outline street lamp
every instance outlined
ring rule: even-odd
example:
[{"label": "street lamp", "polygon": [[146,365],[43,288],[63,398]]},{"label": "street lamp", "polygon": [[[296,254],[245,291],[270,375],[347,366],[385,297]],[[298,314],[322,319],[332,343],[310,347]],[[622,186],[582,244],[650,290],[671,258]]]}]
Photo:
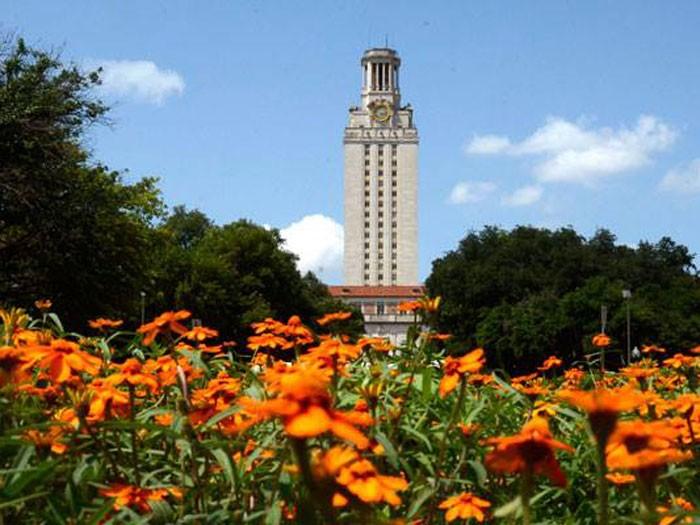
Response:
[{"label": "street lamp", "polygon": [[146,292],[141,290],[140,294],[141,300],[141,325],[145,325],[145,302]]},{"label": "street lamp", "polygon": [[626,321],[627,329],[626,327],[627,349],[627,359],[628,367],[631,362],[631,328],[630,305],[630,300],[632,296],[632,292],[628,289],[622,289],[622,296],[626,303]]}]

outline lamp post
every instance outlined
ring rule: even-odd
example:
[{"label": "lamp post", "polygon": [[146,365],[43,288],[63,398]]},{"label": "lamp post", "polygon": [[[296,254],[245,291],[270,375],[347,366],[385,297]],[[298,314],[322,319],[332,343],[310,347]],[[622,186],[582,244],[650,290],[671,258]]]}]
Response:
[{"label": "lamp post", "polygon": [[141,325],[145,324],[145,300],[146,294],[145,290],[140,292],[141,302]]},{"label": "lamp post", "polygon": [[626,328],[627,350],[627,361],[628,367],[631,362],[631,327],[630,304],[630,300],[632,296],[632,292],[628,289],[624,289],[622,292],[622,296],[626,303]]}]

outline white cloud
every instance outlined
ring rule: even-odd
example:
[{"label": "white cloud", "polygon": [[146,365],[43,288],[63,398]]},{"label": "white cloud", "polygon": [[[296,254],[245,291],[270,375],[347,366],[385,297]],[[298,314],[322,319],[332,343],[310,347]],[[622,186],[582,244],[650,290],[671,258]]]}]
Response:
[{"label": "white cloud", "polygon": [[128,97],[140,101],[160,105],[170,96],[183,94],[185,83],[181,75],[177,71],[161,69],[153,62],[144,60],[107,60],[90,63],[90,66],[102,67],[101,79],[102,83],[101,88],[106,94]]},{"label": "white cloud", "polygon": [[344,233],[343,226],[329,217],[320,214],[308,215],[280,230],[280,234],[285,241],[286,248],[299,257],[297,264],[299,270],[302,274],[312,270],[320,279],[327,280],[339,277],[342,268]]},{"label": "white cloud", "polygon": [[539,186],[535,186],[531,185],[522,187],[516,190],[512,193],[503,197],[502,201],[503,205],[515,207],[532,205],[540,200],[543,194],[543,188]]},{"label": "white cloud", "polygon": [[494,135],[485,135],[483,136],[476,136],[466,145],[465,150],[467,154],[496,154],[506,151],[510,146],[510,142],[508,138]]},{"label": "white cloud", "polygon": [[664,176],[659,185],[660,190],[689,194],[690,193],[700,193],[700,157],[692,161],[685,167],[678,169],[671,170]]},{"label": "white cloud", "polygon": [[451,191],[448,201],[453,204],[475,203],[483,200],[497,188],[496,184],[488,181],[477,181],[471,182],[467,181],[463,181],[456,184]]},{"label": "white cloud", "polygon": [[521,142],[514,143],[507,137],[492,135],[477,136],[465,147],[468,154],[504,154],[512,156],[535,156],[539,159],[534,168],[535,177],[542,182],[568,182],[588,184],[605,177],[633,170],[649,164],[654,153],[665,150],[673,144],[677,137],[677,131],[653,115],[641,115],[633,127],[622,127],[615,129],[607,127],[593,128],[583,120],[574,123],[558,117],[549,117],[545,124]]}]

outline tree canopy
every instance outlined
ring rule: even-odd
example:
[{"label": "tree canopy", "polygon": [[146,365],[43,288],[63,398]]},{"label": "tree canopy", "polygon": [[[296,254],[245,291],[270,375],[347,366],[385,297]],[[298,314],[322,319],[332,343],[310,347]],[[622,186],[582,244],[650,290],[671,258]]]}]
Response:
[{"label": "tree canopy", "polygon": [[562,356],[571,361],[583,358],[589,350],[590,337],[601,329],[601,305],[608,308],[607,332],[613,336],[618,348],[624,348],[626,339],[626,314],[622,290],[631,289],[632,346],[653,342],[674,349],[681,349],[700,342],[700,285],[689,249],[665,237],[654,243],[643,241],[636,247],[617,244],[615,236],[607,230],[600,230],[588,239],[569,228],[551,230],[522,226],[509,231],[494,227],[485,227],[482,231],[469,233],[454,250],[433,262],[432,272],[426,282],[430,294],[444,297],[438,321],[439,328],[456,334],[456,344],[483,345],[492,356],[492,361],[509,370],[517,370],[527,367],[551,354]]},{"label": "tree canopy", "polygon": [[189,309],[206,323],[219,327],[226,337],[241,338],[249,322],[269,316],[284,318],[297,314],[307,321],[332,309],[344,308],[313,275],[302,276],[297,270],[295,256],[285,250],[279,233],[243,220],[217,227],[204,213],[177,206],[168,215],[154,178],[145,178],[127,185],[121,173],[109,169],[91,156],[85,144],[86,132],[91,126],[105,122],[109,108],[93,95],[100,80],[100,70],[86,73],[74,66],[63,64],[57,55],[28,47],[23,40],[8,40],[0,46],[0,235],[0,303],[29,307],[38,298],[50,298],[62,319],[79,328],[87,319],[103,316],[139,321],[141,292],[145,292],[146,309],[149,316],[175,308]]},{"label": "tree canopy", "polygon": [[52,54],[30,48],[21,40],[7,41],[0,49],[0,159],[0,264],[0,297],[8,303],[25,305],[40,297],[50,297],[65,320],[78,324],[93,314],[118,315],[130,310],[147,272],[149,224],[163,210],[154,179],[145,179],[130,185],[122,183],[121,175],[92,160],[83,144],[86,129],[103,119],[108,108],[92,96],[93,88],[100,80],[97,72],[85,74],[73,66],[65,66]]}]

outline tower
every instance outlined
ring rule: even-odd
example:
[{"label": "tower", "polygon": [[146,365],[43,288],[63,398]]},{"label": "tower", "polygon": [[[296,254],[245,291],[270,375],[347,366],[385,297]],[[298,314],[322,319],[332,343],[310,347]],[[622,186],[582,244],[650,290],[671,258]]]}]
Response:
[{"label": "tower", "polygon": [[399,85],[400,58],[394,49],[374,48],[366,51],[361,59],[362,77],[361,105],[349,109],[349,121],[344,133],[344,222],[345,226],[344,271],[345,284],[352,286],[415,286],[418,282],[417,229],[417,164],[418,134],[413,122],[413,111],[410,105],[402,106]]}]

